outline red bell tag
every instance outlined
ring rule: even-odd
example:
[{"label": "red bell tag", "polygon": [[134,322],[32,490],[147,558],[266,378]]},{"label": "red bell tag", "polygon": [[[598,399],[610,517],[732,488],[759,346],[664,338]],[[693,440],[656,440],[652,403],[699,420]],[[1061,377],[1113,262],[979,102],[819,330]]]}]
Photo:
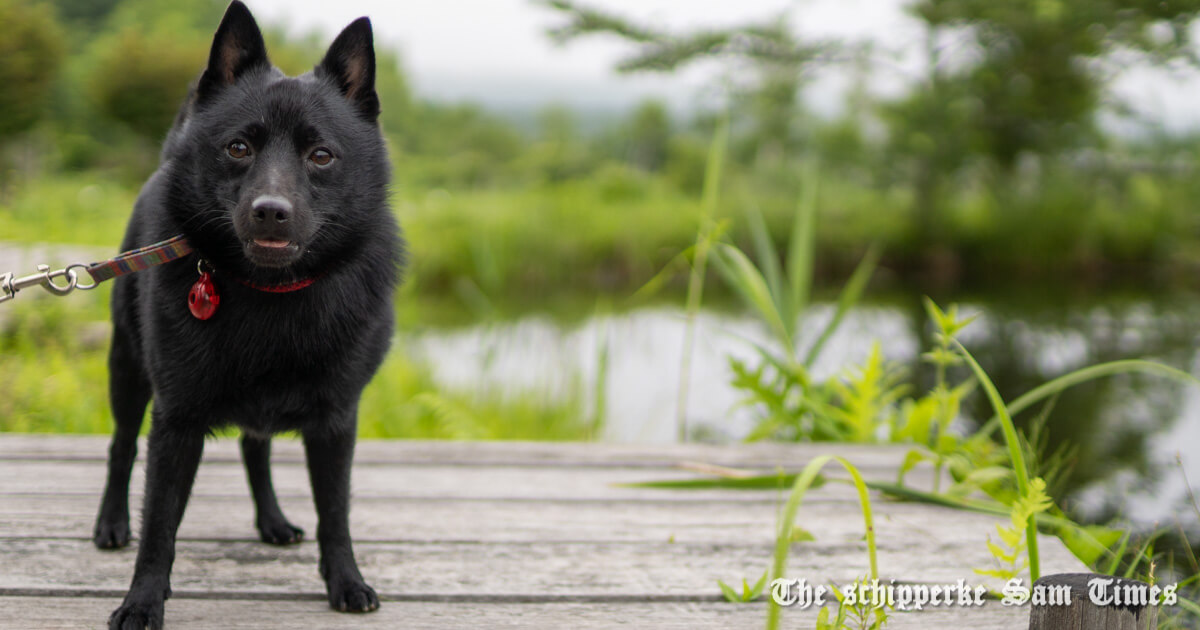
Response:
[{"label": "red bell tag", "polygon": [[212,281],[210,273],[202,272],[200,277],[192,286],[188,295],[188,306],[193,316],[200,320],[208,320],[215,314],[220,302],[220,296]]}]

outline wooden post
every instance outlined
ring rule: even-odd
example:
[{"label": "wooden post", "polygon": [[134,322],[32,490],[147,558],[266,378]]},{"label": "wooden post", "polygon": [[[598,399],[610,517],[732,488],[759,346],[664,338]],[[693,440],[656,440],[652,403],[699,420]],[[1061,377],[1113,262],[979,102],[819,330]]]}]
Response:
[{"label": "wooden post", "polygon": [[[1157,626],[1157,606],[1151,603],[1151,589],[1146,583],[1101,574],[1073,573],[1044,576],[1035,582],[1031,602],[1029,630],[1155,630]],[[1093,602],[1093,595],[1097,597],[1101,603]]]}]

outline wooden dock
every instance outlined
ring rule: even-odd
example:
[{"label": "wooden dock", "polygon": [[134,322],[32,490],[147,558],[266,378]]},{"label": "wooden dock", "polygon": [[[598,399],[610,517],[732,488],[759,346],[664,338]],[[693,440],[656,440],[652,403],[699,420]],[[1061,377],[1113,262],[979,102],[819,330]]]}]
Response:
[{"label": "wooden dock", "polygon": [[[307,532],[303,545],[276,548],[257,541],[248,489],[233,438],[210,441],[180,533],[166,618],[168,628],[605,628],[619,626],[654,628],[762,628],[766,605],[725,603],[716,582],[753,581],[769,566],[781,493],[775,490],[669,490],[621,487],[620,483],[695,477],[679,464],[689,462],[771,471],[777,465],[795,471],[817,454],[839,453],[861,467],[868,478],[892,481],[905,451],[899,448],[832,445],[649,446],[563,443],[478,443],[371,441],[359,443],[354,472],[352,526],[362,573],[381,595],[382,609],[369,615],[345,615],[328,609],[316,567],[315,518],[300,448],[293,441],[276,442],[275,482],[285,513]],[[119,603],[131,576],[136,544],[114,553],[95,550],[89,538],[104,479],[106,437],[0,435],[0,629],[98,628]],[[993,566],[985,544],[999,518],[931,506],[887,501],[876,495],[874,501],[881,577],[911,583],[982,582],[971,569]],[[788,576],[841,585],[868,572],[860,509],[852,486],[832,482],[808,495],[797,522],[817,538],[794,546]],[[980,608],[941,608],[894,615],[887,628],[1025,629],[1029,610],[990,601]],[[1043,573],[1086,570],[1055,538],[1042,536]],[[813,628],[816,610],[785,609],[784,628]],[[132,488],[140,498],[143,458],[139,457]]]}]

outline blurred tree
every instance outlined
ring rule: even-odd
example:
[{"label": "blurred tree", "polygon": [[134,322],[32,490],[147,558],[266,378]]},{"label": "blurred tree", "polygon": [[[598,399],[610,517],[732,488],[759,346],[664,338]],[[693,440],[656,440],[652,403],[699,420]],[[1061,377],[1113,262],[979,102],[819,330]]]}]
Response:
[{"label": "blurred tree", "polygon": [[927,31],[926,46],[928,73],[926,79],[901,100],[884,105],[882,116],[890,131],[886,151],[894,158],[891,162],[902,178],[911,182],[913,192],[912,211],[914,233],[911,240],[914,250],[922,251],[940,243],[945,235],[942,205],[947,194],[946,183],[956,173],[960,172],[971,158],[970,121],[979,102],[966,82],[948,80],[943,74],[935,28]]},{"label": "blurred tree", "polygon": [[573,178],[583,174],[589,170],[589,155],[582,140],[577,121],[573,113],[565,107],[558,105],[545,107],[538,115],[538,129],[539,141],[533,144],[524,157],[529,162],[528,167],[546,181],[557,182]]},{"label": "blurred tree", "polygon": [[1095,118],[1106,101],[1108,84],[1116,73],[1114,66],[1105,64],[1116,54],[1139,55],[1156,63],[1182,58],[1195,62],[1189,27],[1200,10],[1199,0],[918,0],[908,10],[926,25],[927,74],[905,98],[885,106],[884,117],[890,129],[890,148],[896,156],[907,159],[913,188],[918,248],[939,242],[946,183],[966,166],[982,164],[997,178],[992,189],[1000,195],[1014,190],[1012,179],[1022,155],[1049,156],[1092,144],[1100,140]]},{"label": "blurred tree", "polygon": [[381,125],[385,133],[391,134],[413,124],[415,106],[407,77],[398,52],[381,47],[377,43],[376,56],[377,71],[376,78],[376,90],[380,99],[382,112],[380,117]]},{"label": "blurred tree", "polygon": [[[103,28],[85,49],[86,71],[80,78],[83,90],[82,95],[103,118],[119,123],[143,141],[155,144],[161,141],[179,109],[190,85],[203,69],[213,34],[227,4],[226,0],[177,0],[167,3],[150,0],[119,0],[105,20]],[[271,51],[287,63],[295,57],[288,49]],[[280,37],[278,32],[267,29],[267,37]],[[139,150],[144,150],[144,145],[136,144]]]},{"label": "blurred tree", "polygon": [[643,103],[634,111],[628,126],[628,131],[630,138],[629,161],[634,165],[646,171],[659,171],[666,161],[671,129],[669,114],[661,101],[648,101]]},{"label": "blurred tree", "polygon": [[521,138],[510,126],[486,113],[477,106],[467,105],[448,106],[421,103],[414,105],[411,119],[400,121],[397,126],[388,130],[399,137],[404,151],[415,154],[438,156],[444,156],[467,150],[479,150],[496,159],[504,160],[514,158],[521,148]]},{"label": "blurred tree", "polygon": [[96,70],[89,79],[88,90],[99,110],[107,116],[123,123],[144,138],[156,142],[164,137],[187,93],[189,84],[203,68],[207,51],[199,42],[146,34],[141,30],[130,27],[105,40],[99,47]]},{"label": "blurred tree", "polygon": [[616,69],[621,72],[671,72],[689,63],[706,58],[721,58],[747,63],[751,69],[751,85],[737,88],[744,91],[746,98],[739,99],[747,104],[755,122],[753,134],[757,156],[778,159],[789,154],[794,141],[793,124],[798,112],[798,93],[806,68],[827,59],[842,47],[831,41],[802,42],[790,31],[785,17],[723,29],[705,29],[685,34],[675,34],[634,24],[626,19],[581,5],[573,0],[540,0],[543,4],[566,15],[569,22],[548,31],[553,40],[564,43],[584,35],[607,33],[637,44],[636,52],[619,63]]},{"label": "blurred tree", "polygon": [[31,128],[43,114],[46,100],[50,92],[63,56],[63,33],[50,7],[45,5],[33,5],[20,0],[0,0],[0,23],[5,33],[0,39],[0,110],[0,144],[4,144],[18,134]]},{"label": "blurred tree", "polygon": [[52,4],[55,6],[61,19],[68,23],[78,25],[90,32],[98,29],[121,0],[53,0]]},{"label": "blurred tree", "polygon": [[404,185],[441,187],[450,186],[479,186],[501,180],[510,174],[510,164],[522,151],[524,140],[510,125],[472,105],[446,105],[412,101],[405,109],[396,108],[380,83],[379,87],[383,111],[382,120],[384,129],[397,144],[398,173]]},{"label": "blurred tree", "polygon": [[118,0],[116,6],[110,13],[104,26],[105,32],[116,32],[128,27],[136,27],[144,31],[152,31],[157,34],[170,34],[189,40],[198,38],[204,40],[206,49],[228,5],[228,0],[173,0],[169,3],[158,0]]},{"label": "blurred tree", "polygon": [[978,56],[977,62],[964,64],[959,70],[943,73],[935,63],[930,82],[951,81],[962,83],[974,100],[969,113],[971,150],[986,155],[1004,170],[1012,169],[1022,152],[1052,153],[1081,145],[1095,137],[1094,117],[1103,102],[1105,87],[1115,73],[1096,62],[1118,51],[1143,53],[1156,61],[1193,56],[1189,26],[1200,10],[1200,0],[1011,0],[999,2],[988,0],[919,0],[910,8],[936,40],[939,32],[950,32],[973,43],[972,54]]},{"label": "blurred tree", "polygon": [[618,124],[608,124],[591,139],[588,150],[602,160],[622,162],[644,172],[661,172],[667,162],[672,131],[670,116],[666,107],[661,101],[651,99],[643,101]]}]

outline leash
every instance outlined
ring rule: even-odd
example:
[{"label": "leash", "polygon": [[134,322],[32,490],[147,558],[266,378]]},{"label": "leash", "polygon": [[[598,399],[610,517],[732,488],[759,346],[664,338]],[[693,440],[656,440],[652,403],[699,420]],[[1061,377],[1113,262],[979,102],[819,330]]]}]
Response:
[{"label": "leash", "polygon": [[[121,276],[141,271],[183,258],[194,251],[184,236],[180,235],[148,246],[125,252],[106,260],[89,264],[75,263],[53,272],[48,265],[37,265],[38,273],[17,277],[11,272],[0,274],[0,303],[14,299],[18,291],[38,285],[55,296],[65,296],[76,290],[85,291],[95,289],[100,283]],[[213,316],[220,302],[220,297],[212,280],[211,265],[201,259],[196,266],[200,276],[190,289],[188,297],[188,308],[197,319],[206,320]],[[236,278],[243,285],[262,292],[275,293],[286,293],[300,290],[312,285],[318,278],[314,277],[280,285],[260,285]],[[89,284],[82,281],[85,275],[92,280]]]},{"label": "leash", "polygon": [[[18,291],[38,285],[55,296],[65,296],[76,290],[86,291],[94,289],[102,282],[124,275],[137,272],[181,258],[194,251],[183,235],[141,248],[122,253],[115,257],[104,261],[87,264],[75,263],[59,270],[51,271],[48,265],[37,265],[38,273],[17,277],[11,272],[0,274],[0,303],[14,299]],[[84,274],[92,280],[86,284],[82,281]],[[61,278],[65,278],[65,284],[55,282]]]}]

